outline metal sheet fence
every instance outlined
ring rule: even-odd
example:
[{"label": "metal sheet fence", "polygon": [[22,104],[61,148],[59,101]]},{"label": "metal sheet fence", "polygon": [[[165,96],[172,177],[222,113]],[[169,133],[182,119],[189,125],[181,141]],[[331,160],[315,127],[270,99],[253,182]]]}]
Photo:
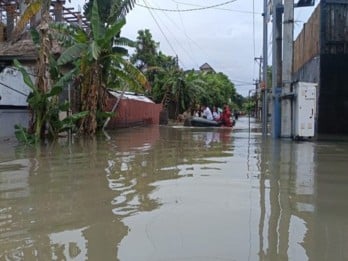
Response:
[{"label": "metal sheet fence", "polygon": [[[108,128],[112,128],[129,127],[140,125],[147,125],[151,124],[158,125],[159,123],[159,116],[162,109],[162,104],[157,104],[128,99],[122,99],[119,103],[116,111],[116,115],[111,119],[109,123]],[[112,108],[112,105],[116,102],[116,98],[114,99],[110,99],[109,105],[108,107]]]}]

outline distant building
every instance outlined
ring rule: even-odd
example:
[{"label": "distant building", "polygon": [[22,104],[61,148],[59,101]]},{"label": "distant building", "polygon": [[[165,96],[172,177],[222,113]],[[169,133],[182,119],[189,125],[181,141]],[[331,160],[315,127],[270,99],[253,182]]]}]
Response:
[{"label": "distant building", "polygon": [[207,63],[205,63],[199,67],[200,71],[204,72],[208,72],[215,73],[215,70]]}]

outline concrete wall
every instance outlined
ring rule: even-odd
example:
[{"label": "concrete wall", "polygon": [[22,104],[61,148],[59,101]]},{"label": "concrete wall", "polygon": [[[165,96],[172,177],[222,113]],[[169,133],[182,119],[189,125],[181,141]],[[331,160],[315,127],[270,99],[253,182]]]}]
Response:
[{"label": "concrete wall", "polygon": [[347,29],[348,13],[348,0],[322,0],[314,12],[301,33],[294,43],[294,71],[293,80],[298,81],[313,82],[318,84],[317,129],[317,134],[348,134],[348,48],[348,33]]},{"label": "concrete wall", "polygon": [[14,132],[15,130],[14,128],[15,124],[19,124],[24,127],[26,128],[28,127],[29,117],[29,111],[26,109],[0,109],[0,138],[13,137],[15,136]]},{"label": "concrete wall", "polygon": [[[10,67],[6,67],[0,74],[0,105],[7,106],[27,106],[27,97],[31,90],[28,86],[24,83],[22,75],[16,68]],[[32,75],[32,79],[34,82],[34,78]]]}]

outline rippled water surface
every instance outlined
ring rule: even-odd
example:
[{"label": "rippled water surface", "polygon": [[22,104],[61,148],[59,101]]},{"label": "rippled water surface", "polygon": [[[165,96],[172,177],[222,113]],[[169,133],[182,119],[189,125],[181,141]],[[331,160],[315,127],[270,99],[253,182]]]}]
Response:
[{"label": "rippled water surface", "polygon": [[288,140],[263,139],[255,122],[248,123],[248,118],[241,118],[233,131],[229,129],[197,128],[162,126],[117,130],[91,140],[75,140],[71,146],[63,142],[40,148],[27,148],[10,141],[2,141],[0,145],[0,260],[225,260],[348,260],[348,142],[343,140],[325,140],[309,142],[295,142]]}]

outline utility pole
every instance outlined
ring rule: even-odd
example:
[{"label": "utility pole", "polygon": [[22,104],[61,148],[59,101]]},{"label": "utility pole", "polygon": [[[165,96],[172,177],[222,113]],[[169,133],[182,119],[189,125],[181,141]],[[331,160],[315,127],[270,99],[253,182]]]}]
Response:
[{"label": "utility pole", "polygon": [[282,68],[282,15],[282,0],[273,0],[272,11],[273,9],[272,34],[273,32],[272,39],[272,138],[279,138],[280,136],[281,117],[280,112],[280,99],[282,80],[281,68]]},{"label": "utility pole", "polygon": [[263,60],[262,56],[258,57],[255,57],[254,59],[259,65],[259,73],[258,80],[255,81],[255,87],[256,85],[255,91],[256,89],[256,114],[257,112],[256,117],[258,119],[260,119],[260,110],[259,97],[261,97],[261,92],[262,80],[261,75],[262,77],[262,64]]},{"label": "utility pole", "polygon": [[281,112],[281,137],[288,138],[292,136],[292,97],[293,99],[292,90],[292,77],[293,55],[293,42],[294,20],[294,0],[285,0],[284,3],[284,20],[283,59],[282,70],[283,84],[282,89]]},{"label": "utility pole", "polygon": [[258,96],[259,82],[260,81],[256,79],[256,80],[254,79],[255,90],[254,91],[254,100],[255,104],[254,109],[254,117],[257,119],[259,119],[259,111]]},{"label": "utility pole", "polygon": [[264,138],[267,134],[268,114],[268,101],[267,85],[268,57],[268,10],[268,5],[267,0],[264,0],[263,17],[263,78],[262,76],[263,82],[261,90],[263,89],[262,104],[262,132]]}]

